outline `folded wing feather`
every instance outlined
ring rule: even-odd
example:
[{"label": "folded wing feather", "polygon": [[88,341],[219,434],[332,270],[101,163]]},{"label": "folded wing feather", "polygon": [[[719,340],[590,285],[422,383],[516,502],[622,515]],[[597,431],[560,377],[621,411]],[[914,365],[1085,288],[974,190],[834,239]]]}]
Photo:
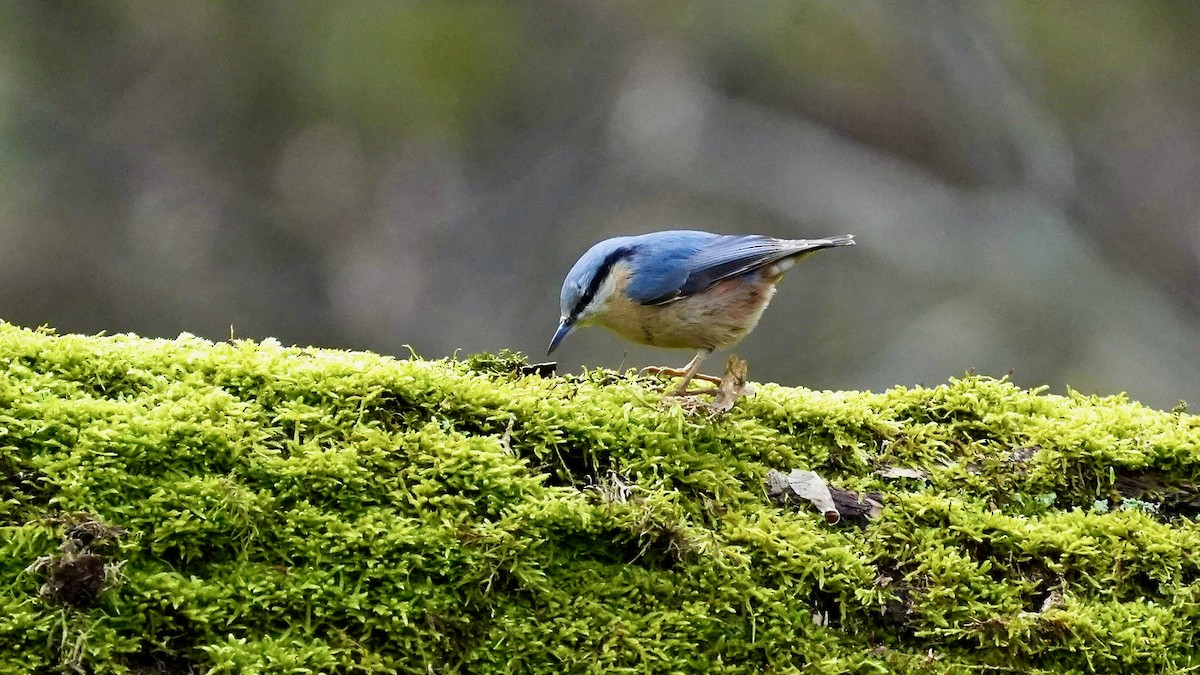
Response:
[{"label": "folded wing feather", "polygon": [[809,240],[787,240],[755,235],[747,236],[723,236],[715,237],[694,253],[686,262],[687,275],[677,287],[666,289],[660,288],[656,295],[638,300],[645,305],[666,304],[698,293],[723,280],[745,274],[790,257],[832,246],[850,245],[854,240],[849,236]]}]

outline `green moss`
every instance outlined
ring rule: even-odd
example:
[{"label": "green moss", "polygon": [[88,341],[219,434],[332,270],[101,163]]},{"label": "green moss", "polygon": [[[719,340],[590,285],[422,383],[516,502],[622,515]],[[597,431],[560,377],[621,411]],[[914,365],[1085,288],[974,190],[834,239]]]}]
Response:
[{"label": "green moss", "polygon": [[[1194,524],[1200,468],[1200,420],[1183,412],[1156,412],[1120,397],[1051,396],[986,377],[965,377],[934,388],[897,388],[883,393],[819,392],[766,385],[727,415],[710,420],[667,405],[646,379],[603,370],[558,378],[527,375],[517,355],[475,356],[465,362],[400,360],[363,353],[281,347],[276,343],[65,336],[0,326],[0,672],[394,672],[976,672],[1154,672],[1200,667],[1200,532]],[[784,509],[767,500],[764,482],[768,470],[812,469],[840,488],[882,494],[883,512],[864,528],[830,526],[817,512]],[[109,574],[95,602],[78,608],[41,593],[52,571],[79,549],[104,557]],[[100,542],[78,534],[81,517],[126,533]],[[922,469],[925,479],[888,479],[879,470],[894,466]]]}]

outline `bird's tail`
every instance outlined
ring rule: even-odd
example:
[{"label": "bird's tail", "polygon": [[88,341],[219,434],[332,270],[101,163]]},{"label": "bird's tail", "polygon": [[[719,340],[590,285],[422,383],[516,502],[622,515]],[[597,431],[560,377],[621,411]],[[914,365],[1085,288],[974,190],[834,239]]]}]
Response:
[{"label": "bird's tail", "polygon": [[786,240],[785,245],[788,251],[785,255],[788,257],[803,258],[814,252],[828,248],[855,245],[854,235],[846,234],[826,238],[812,239]]},{"label": "bird's tail", "polygon": [[855,244],[854,236],[849,234],[819,239],[785,240],[776,240],[781,250],[765,268],[766,277],[778,279],[799,260],[806,258],[814,252],[828,248],[844,246],[850,246]]},{"label": "bird's tail", "polygon": [[831,247],[848,246],[855,245],[854,235],[850,234],[846,234],[820,239],[802,240],[806,245],[807,249],[813,251]]}]

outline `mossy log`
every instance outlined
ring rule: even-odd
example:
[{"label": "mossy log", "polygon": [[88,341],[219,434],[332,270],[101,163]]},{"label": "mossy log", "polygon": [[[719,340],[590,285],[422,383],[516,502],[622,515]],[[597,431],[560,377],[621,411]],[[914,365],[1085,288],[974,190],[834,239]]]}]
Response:
[{"label": "mossy log", "polygon": [[[1055,396],[971,375],[940,386],[870,392],[821,392],[764,385],[725,414],[703,414],[663,399],[650,380],[607,370],[557,377],[508,356],[432,361],[240,341],[61,335],[0,326],[0,673],[425,673],[1160,672],[1200,669],[1200,535],[1195,486],[1200,479],[1200,420],[1181,411],[1157,412],[1121,397]],[[874,500],[858,519],[832,523],[813,507],[769,498],[767,475],[811,470],[837,492]]]}]

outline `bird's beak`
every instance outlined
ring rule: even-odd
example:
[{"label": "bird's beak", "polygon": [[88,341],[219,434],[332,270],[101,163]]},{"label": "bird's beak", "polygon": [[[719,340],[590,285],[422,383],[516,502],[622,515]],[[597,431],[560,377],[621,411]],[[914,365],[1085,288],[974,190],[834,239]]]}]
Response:
[{"label": "bird's beak", "polygon": [[559,344],[574,328],[574,324],[570,322],[568,318],[563,317],[549,345],[547,356],[555,350]]}]

